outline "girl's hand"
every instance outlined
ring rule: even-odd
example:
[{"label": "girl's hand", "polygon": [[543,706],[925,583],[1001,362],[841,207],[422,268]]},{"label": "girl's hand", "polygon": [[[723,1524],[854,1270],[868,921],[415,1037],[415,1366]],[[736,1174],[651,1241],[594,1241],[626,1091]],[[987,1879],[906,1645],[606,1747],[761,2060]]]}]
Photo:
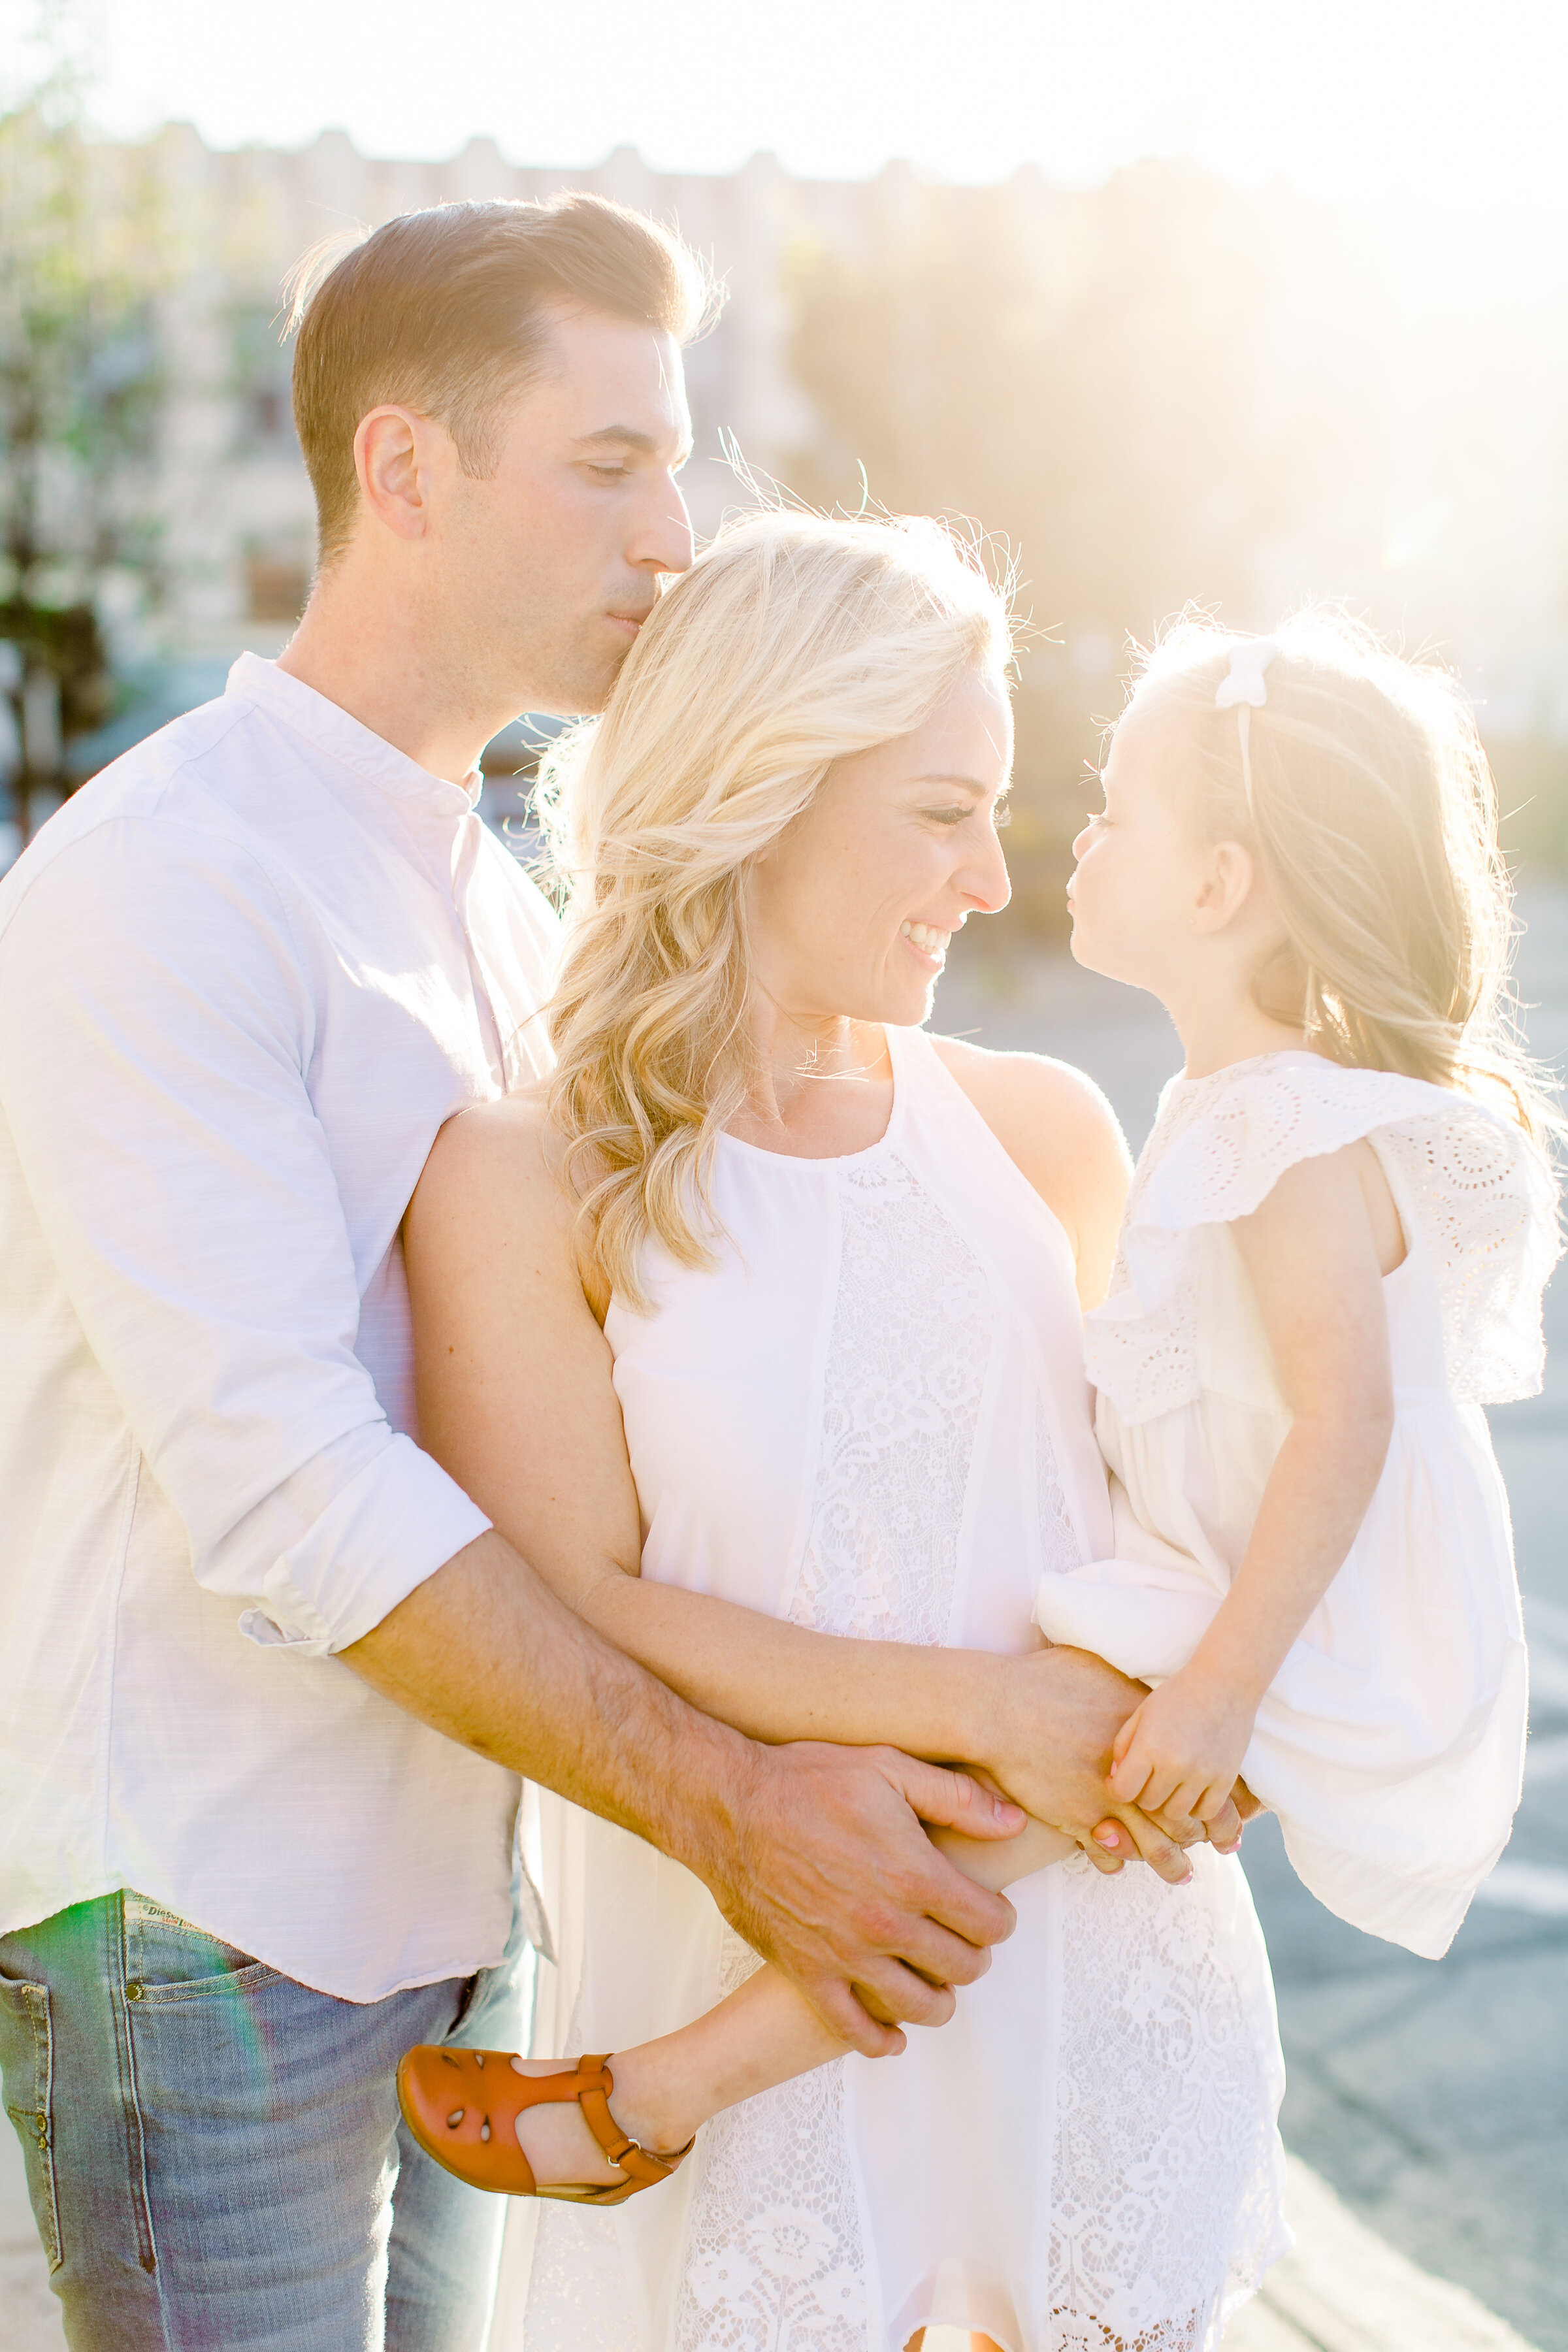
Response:
[{"label": "girl's hand", "polygon": [[[1044,1645],[1036,1651],[996,1660],[987,1682],[988,1717],[972,1734],[994,1780],[1036,1819],[1068,1834],[1103,1870],[1114,1870],[1126,1861],[1142,1860],[1171,1884],[1184,1883],[1192,1874],[1182,1847],[1203,1839],[1203,1827],[1175,1808],[1154,1821],[1148,1809],[1124,1803],[1109,1784],[1113,1740],[1146,1691],[1097,1657],[1069,1647]],[[1218,1836],[1234,1843],[1241,1826],[1235,1809],[1221,1807],[1218,1813]]]},{"label": "girl's hand", "polygon": [[1163,1811],[1211,1823],[1230,1801],[1253,1728],[1257,1703],[1189,1666],[1150,1694],[1121,1727],[1113,1743],[1110,1785],[1119,1800],[1150,1811]]}]

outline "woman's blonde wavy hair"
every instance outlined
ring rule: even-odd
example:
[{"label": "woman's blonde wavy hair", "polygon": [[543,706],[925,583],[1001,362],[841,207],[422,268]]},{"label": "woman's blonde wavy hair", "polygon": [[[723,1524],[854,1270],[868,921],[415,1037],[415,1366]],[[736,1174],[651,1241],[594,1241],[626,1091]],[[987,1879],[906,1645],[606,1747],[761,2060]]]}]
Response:
[{"label": "woman's blonde wavy hair", "polygon": [[1515,935],[1509,876],[1498,844],[1496,788],[1468,708],[1453,680],[1436,667],[1396,656],[1368,628],[1334,608],[1314,606],[1291,616],[1272,634],[1277,651],[1265,671],[1266,703],[1249,710],[1247,773],[1237,709],[1214,701],[1239,639],[1205,618],[1184,617],[1140,660],[1126,712],[1156,709],[1179,726],[1177,782],[1209,839],[1239,841],[1256,856],[1283,919],[1284,941],[1253,980],[1256,1001],[1269,1016],[1303,1030],[1313,1047],[1343,1065],[1402,1073],[1490,1099],[1540,1142],[1562,1131],[1549,1086],[1521,1048],[1509,977]]},{"label": "woman's blonde wavy hair", "polygon": [[757,1070],[748,1012],[752,984],[744,906],[747,872],[808,806],[835,761],[915,730],[972,670],[1003,675],[1012,651],[1007,598],[987,578],[982,550],[929,520],[840,520],[773,509],[731,522],[662,597],[628,656],[605,713],[563,738],[542,772],[540,806],[547,844],[567,892],[564,956],[548,1021],[558,1060],[550,1101],[588,1258],[603,1283],[633,1306],[647,1307],[641,1257],[651,1237],[680,1265],[710,1265],[716,1237],[708,1185],[718,1138],[744,1103]]}]

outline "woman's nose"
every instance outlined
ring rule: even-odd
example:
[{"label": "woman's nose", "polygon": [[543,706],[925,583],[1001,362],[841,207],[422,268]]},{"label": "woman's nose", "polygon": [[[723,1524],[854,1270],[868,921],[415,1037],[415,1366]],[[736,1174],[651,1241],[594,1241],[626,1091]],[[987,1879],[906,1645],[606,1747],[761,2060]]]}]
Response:
[{"label": "woman's nose", "polygon": [[992,832],[987,847],[960,877],[960,887],[973,902],[977,911],[990,913],[1000,912],[1010,901],[1011,882],[999,838]]},{"label": "woman's nose", "polygon": [[1086,848],[1092,824],[1092,819],[1079,832],[1071,844],[1071,855],[1076,862],[1080,861]]}]

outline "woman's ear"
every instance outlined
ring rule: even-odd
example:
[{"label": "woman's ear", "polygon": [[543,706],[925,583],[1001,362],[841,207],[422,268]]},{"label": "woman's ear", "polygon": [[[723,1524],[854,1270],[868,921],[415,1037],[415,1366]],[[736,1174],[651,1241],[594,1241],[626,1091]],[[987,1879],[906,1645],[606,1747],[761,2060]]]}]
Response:
[{"label": "woman's ear", "polygon": [[1201,935],[1215,935],[1229,928],[1255,898],[1256,871],[1252,856],[1244,845],[1232,840],[1215,844],[1194,910],[1192,928]]}]

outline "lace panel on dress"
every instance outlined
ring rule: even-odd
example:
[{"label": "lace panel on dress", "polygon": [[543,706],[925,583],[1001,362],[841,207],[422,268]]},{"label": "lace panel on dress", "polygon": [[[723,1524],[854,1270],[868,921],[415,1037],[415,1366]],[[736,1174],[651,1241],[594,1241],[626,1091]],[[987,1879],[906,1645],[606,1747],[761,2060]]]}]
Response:
[{"label": "lace panel on dress", "polygon": [[1212,2352],[1227,2315],[1283,2248],[1279,2220],[1279,2153],[1272,2123],[1278,2091],[1229,1957],[1217,1948],[1214,1911],[1137,1867],[1106,1879],[1078,1856],[1061,1864],[1063,2014],[1053,2160],[1050,2255],[1052,2352]]},{"label": "lace panel on dress", "polygon": [[841,1192],[842,1236],[839,1283],[824,1390],[820,1462],[805,1558],[789,1616],[813,1630],[871,1639],[939,1644],[947,1638],[954,1601],[964,1503],[994,1331],[994,1312],[984,1269],[972,1251],[900,1160],[890,1154],[847,1174]]},{"label": "lace panel on dress", "polygon": [[844,2065],[839,2061],[787,2083],[716,2116],[701,2135],[675,2332],[679,2352],[868,2352],[865,2256],[856,2190],[844,2132]]},{"label": "lace panel on dress", "polygon": [[539,2207],[522,2340],[528,2346],[547,2346],[572,2352],[646,2352],[644,2334],[626,2271],[613,2210],[594,2211],[545,2201]]},{"label": "lace panel on dress", "polygon": [[[847,1172],[841,1189],[841,1268],[825,1376],[819,1465],[801,1575],[788,1614],[792,1622],[840,1635],[935,1644],[946,1639],[956,1593],[963,1513],[996,1318],[984,1270],[973,1252],[905,1166],[891,1152]],[[839,2061],[725,2112],[702,2132],[675,2337],[678,2352],[868,2352],[865,2248],[843,2116],[844,2066]],[[726,1992],[759,1964],[753,1952],[726,1929],[721,1975]]]}]

